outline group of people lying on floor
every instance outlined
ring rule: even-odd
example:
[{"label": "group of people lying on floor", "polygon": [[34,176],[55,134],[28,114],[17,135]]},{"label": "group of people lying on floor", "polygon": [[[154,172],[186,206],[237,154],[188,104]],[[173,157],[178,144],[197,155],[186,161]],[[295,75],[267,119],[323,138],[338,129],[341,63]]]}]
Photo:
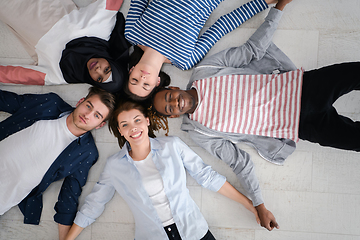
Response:
[{"label": "group of people lying on floor", "polygon": [[[240,203],[252,213],[259,224],[269,230],[279,227],[272,213],[266,209],[250,155],[238,147],[237,143],[249,143],[268,161],[281,165],[296,148],[296,143],[301,139],[340,149],[360,151],[360,145],[356,138],[360,132],[360,124],[338,114],[332,105],[335,100],[351,91],[360,89],[357,73],[360,63],[344,63],[309,71],[298,69],[291,61],[272,41],[284,8],[291,0],[254,0],[221,17],[203,33],[199,34],[210,14],[224,0],[178,0],[132,0],[126,20],[120,10],[122,0],[98,0],[80,9],[71,0],[28,3],[18,0],[6,1],[0,12],[0,20],[11,27],[34,59],[35,65],[0,66],[0,82],[6,84],[44,85],[83,83],[93,84],[85,98],[81,98],[74,108],[53,93],[20,95],[0,89],[0,110],[12,115],[0,123],[0,151],[2,155],[0,162],[0,192],[7,193],[0,195],[0,216],[17,204],[24,216],[24,223],[39,224],[42,210],[42,194],[52,182],[64,179],[55,208],[54,220],[59,224],[59,239],[74,239],[104,211],[105,205],[117,191],[132,210],[135,221],[135,239],[215,239],[199,209],[191,197],[186,186],[186,171],[202,186]],[[162,128],[168,131],[167,118],[182,116],[183,120],[181,127],[196,143],[227,164],[233,170],[249,198],[230,185],[223,176],[216,172],[177,137],[156,137],[154,132]],[[90,131],[104,126],[109,119],[109,129],[118,140],[121,150],[109,158],[98,181],[79,209],[78,200],[90,169],[97,161],[99,154]],[[261,25],[244,45],[227,49],[203,59],[211,47],[222,37],[256,14],[268,8],[268,4],[275,4]],[[170,77],[160,69],[165,62],[183,70],[194,69],[185,91],[170,86]]]}]

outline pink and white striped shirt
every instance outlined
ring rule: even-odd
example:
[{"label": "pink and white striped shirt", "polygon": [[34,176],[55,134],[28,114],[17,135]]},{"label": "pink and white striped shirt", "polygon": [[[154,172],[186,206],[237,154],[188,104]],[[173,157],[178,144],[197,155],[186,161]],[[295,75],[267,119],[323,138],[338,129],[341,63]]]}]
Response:
[{"label": "pink and white striped shirt", "polygon": [[217,131],[248,134],[290,139],[296,142],[299,140],[298,135],[299,121],[301,102],[301,94],[303,74],[303,68],[281,74],[263,75],[229,75],[197,80],[191,86],[197,90],[199,101],[197,108],[193,114],[189,114],[190,119],[196,121],[209,128]]}]

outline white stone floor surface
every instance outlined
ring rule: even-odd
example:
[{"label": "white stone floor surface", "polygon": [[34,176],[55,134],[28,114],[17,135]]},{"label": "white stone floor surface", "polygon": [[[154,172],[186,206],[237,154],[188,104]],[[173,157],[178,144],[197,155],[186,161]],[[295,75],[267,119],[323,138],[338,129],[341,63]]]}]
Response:
[{"label": "white stone floor surface", "polygon": [[[250,153],[254,162],[267,208],[272,211],[281,228],[270,232],[256,224],[254,217],[240,205],[220,195],[202,188],[189,176],[188,187],[192,196],[206,219],[214,236],[222,240],[351,240],[360,239],[360,153],[328,148],[304,141],[300,141],[295,152],[288,158],[283,166],[274,165],[264,160],[250,146],[240,146]],[[360,57],[360,0],[294,0],[285,9],[284,14],[273,41],[290,57],[297,66],[309,70],[331,64],[349,61],[358,61]],[[58,239],[57,224],[53,221],[54,207],[61,184],[60,180],[52,184],[44,194],[44,206],[40,226],[23,225],[23,218],[18,208],[14,207],[0,218],[0,240],[19,239]],[[115,194],[114,198],[107,204],[105,212],[98,218],[96,222],[84,230],[78,239],[106,240],[117,239],[134,239],[134,221],[131,211],[119,195]],[[93,132],[100,154],[99,160],[92,168],[80,199],[81,204],[96,182],[108,157],[119,150],[116,139],[109,132],[107,126]],[[54,92],[73,105],[87,93],[88,85],[70,85],[45,87],[29,86],[0,85],[0,89],[13,91],[17,93],[41,93]],[[0,22],[0,64],[31,63],[31,59],[18,41],[4,24]],[[216,170],[227,177],[228,181],[241,191],[242,189],[234,174],[225,164],[199,147],[180,129],[181,119],[170,119],[170,135],[176,135],[182,139],[209,164]],[[208,55],[215,53],[230,46],[243,44],[262,22],[268,10],[254,17],[218,42]],[[360,92],[353,92],[339,99],[335,104],[339,112],[356,120],[360,120]],[[207,23],[207,27],[222,15],[243,4],[247,0],[225,0],[213,13]],[[184,88],[192,71],[182,71],[169,65],[163,68],[172,78],[172,84]],[[129,8],[130,0],[125,0],[121,10],[125,15]],[[92,0],[75,0],[80,7],[86,5]],[[9,116],[0,112],[0,121]],[[158,136],[164,135],[161,131]]]}]

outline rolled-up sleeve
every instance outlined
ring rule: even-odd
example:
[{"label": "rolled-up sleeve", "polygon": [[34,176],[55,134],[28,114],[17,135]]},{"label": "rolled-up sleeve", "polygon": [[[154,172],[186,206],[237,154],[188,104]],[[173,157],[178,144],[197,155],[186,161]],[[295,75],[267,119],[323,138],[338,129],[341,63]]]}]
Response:
[{"label": "rolled-up sleeve", "polygon": [[115,192],[115,189],[112,183],[111,178],[111,168],[108,163],[107,163],[101,175],[99,181],[95,185],[91,193],[86,197],[85,202],[77,213],[75,218],[74,223],[83,228],[87,227],[94,222],[96,218],[100,216],[103,212],[105,208],[105,204],[111,200]]}]

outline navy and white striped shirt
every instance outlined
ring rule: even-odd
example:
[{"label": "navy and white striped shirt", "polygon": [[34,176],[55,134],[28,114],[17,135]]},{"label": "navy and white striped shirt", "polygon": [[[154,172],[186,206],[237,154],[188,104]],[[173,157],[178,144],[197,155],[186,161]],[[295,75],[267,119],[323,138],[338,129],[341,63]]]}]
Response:
[{"label": "navy and white striped shirt", "polygon": [[170,60],[172,64],[181,69],[186,70],[191,68],[202,59],[209,50],[220,38],[233,30],[250,18],[268,7],[267,3],[263,0],[255,0],[248,3],[221,17],[207,30],[199,37],[200,32],[211,13],[223,0],[153,0],[148,4],[148,0],[132,0],[129,12],[126,19],[125,34],[126,39],[134,45],[141,45],[150,47],[158,51]]}]

